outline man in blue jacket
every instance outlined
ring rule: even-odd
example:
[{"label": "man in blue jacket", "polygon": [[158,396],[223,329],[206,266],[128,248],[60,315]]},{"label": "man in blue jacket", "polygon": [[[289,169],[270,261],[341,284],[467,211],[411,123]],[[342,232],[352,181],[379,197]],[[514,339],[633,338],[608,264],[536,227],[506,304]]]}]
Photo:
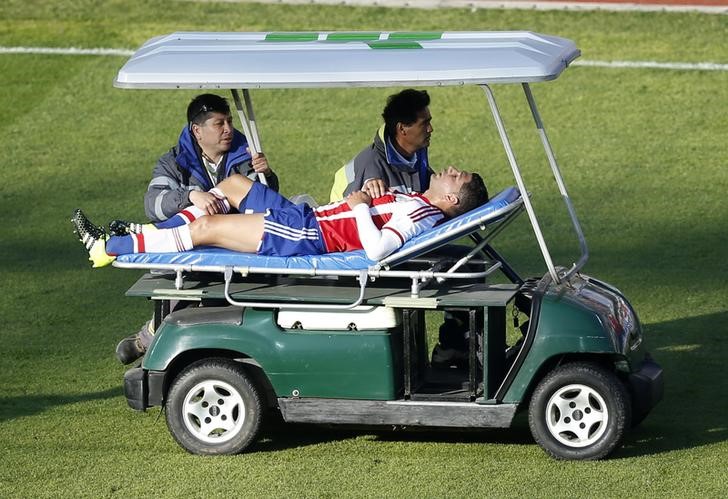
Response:
[{"label": "man in blue jacket", "polygon": [[[262,152],[251,157],[246,136],[233,128],[230,108],[225,98],[212,94],[202,94],[192,99],[187,109],[187,123],[182,130],[177,144],[159,159],[154,168],[144,201],[146,215],[152,222],[162,222],[188,207],[193,205],[210,215],[220,213],[220,200],[209,191],[219,182],[233,174],[240,173],[256,181],[262,173],[268,186],[277,191],[279,187],[278,179],[269,166]],[[154,318],[143,325],[139,332],[124,339],[117,345],[116,354],[121,363],[129,364],[142,356],[153,338],[155,323]],[[122,235],[135,231],[135,227],[118,221],[110,223],[110,232],[114,235]]]},{"label": "man in blue jacket", "polygon": [[187,124],[182,131],[177,145],[159,159],[154,169],[144,200],[146,216],[153,222],[164,221],[188,206],[193,205],[212,214],[217,214],[215,196],[208,192],[220,181],[237,172],[255,180],[260,172],[265,176],[269,187],[278,190],[278,179],[270,168],[264,155],[258,153],[255,158],[251,158],[246,137],[233,128],[229,105],[225,99],[213,94],[202,94],[193,99],[187,109]]}]

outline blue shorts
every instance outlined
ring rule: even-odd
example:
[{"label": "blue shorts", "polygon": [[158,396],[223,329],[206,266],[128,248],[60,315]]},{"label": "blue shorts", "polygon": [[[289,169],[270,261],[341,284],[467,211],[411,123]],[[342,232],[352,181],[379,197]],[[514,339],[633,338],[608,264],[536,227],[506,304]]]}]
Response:
[{"label": "blue shorts", "polygon": [[248,195],[243,199],[238,208],[239,213],[264,213],[264,232],[257,253],[262,255],[273,256],[317,255],[326,253],[319,226],[312,208],[305,204],[296,205],[278,193],[258,182],[254,182]]}]

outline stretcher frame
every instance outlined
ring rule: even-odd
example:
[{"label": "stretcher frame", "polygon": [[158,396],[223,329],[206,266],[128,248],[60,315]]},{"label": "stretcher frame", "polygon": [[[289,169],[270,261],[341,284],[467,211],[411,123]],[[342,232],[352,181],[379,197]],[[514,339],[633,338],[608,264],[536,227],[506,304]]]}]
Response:
[{"label": "stretcher frame", "polygon": [[[523,199],[513,188],[511,193],[505,191],[498,196],[510,196],[513,200],[483,216],[473,217],[458,226],[458,218],[467,217],[468,213],[445,223],[456,226],[451,230],[432,230],[436,233],[431,238],[429,233],[420,235],[418,240],[366,268],[333,270],[313,267],[305,269],[260,267],[252,265],[219,265],[201,264],[115,261],[114,266],[121,268],[175,272],[175,290],[181,290],[184,286],[184,274],[193,272],[223,274],[225,283],[225,297],[232,306],[254,306],[265,308],[278,308],[283,305],[279,303],[243,302],[237,301],[230,296],[229,288],[234,276],[238,275],[243,278],[253,275],[278,275],[315,278],[315,277],[354,278],[358,280],[360,289],[358,297],[352,302],[344,305],[286,304],[287,308],[351,309],[362,304],[367,283],[380,278],[407,279],[410,283],[411,298],[417,298],[421,288],[433,280],[441,283],[449,279],[483,280],[501,267],[504,262],[490,258],[485,249],[493,238],[512,222],[523,209]],[[418,259],[461,237],[470,237],[476,245],[446,268],[438,270],[439,264],[423,270],[400,270],[396,267],[406,264],[418,264],[430,261]],[[482,271],[459,271],[467,264],[484,267]],[[266,260],[266,257],[244,256],[248,260]],[[318,259],[326,259],[327,255],[317,255]],[[478,254],[485,258],[477,259]],[[134,259],[133,254],[127,257]]]}]

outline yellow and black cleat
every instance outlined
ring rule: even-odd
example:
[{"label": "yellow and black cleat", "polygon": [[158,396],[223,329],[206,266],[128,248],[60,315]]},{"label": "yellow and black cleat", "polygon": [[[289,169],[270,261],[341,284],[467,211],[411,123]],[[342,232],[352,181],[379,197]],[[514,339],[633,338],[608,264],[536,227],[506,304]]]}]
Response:
[{"label": "yellow and black cleat", "polygon": [[85,247],[89,254],[89,259],[93,264],[93,268],[103,267],[112,263],[116,257],[107,254],[105,248],[106,241],[108,237],[104,229],[94,225],[85,215],[80,209],[76,209],[71,220],[74,226],[74,232]]}]

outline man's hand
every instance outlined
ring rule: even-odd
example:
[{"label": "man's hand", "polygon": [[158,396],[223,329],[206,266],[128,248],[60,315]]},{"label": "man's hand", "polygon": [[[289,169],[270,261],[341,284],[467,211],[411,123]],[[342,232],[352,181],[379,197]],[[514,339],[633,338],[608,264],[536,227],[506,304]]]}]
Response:
[{"label": "man's hand", "polygon": [[353,191],[347,198],[347,203],[351,209],[360,204],[364,204],[368,206],[371,204],[372,199],[370,195],[362,191]]},{"label": "man's hand", "polygon": [[253,156],[251,161],[251,165],[253,169],[256,173],[261,173],[266,176],[270,176],[272,172],[265,156],[263,153],[258,153]]},{"label": "man's hand", "polygon": [[387,191],[387,186],[383,179],[375,178],[374,179],[370,179],[363,185],[362,190],[371,196],[371,198],[377,198],[383,196]]},{"label": "man's hand", "polygon": [[218,214],[223,212],[221,200],[212,193],[193,190],[189,194],[189,199],[192,204],[203,211],[208,215]]}]

